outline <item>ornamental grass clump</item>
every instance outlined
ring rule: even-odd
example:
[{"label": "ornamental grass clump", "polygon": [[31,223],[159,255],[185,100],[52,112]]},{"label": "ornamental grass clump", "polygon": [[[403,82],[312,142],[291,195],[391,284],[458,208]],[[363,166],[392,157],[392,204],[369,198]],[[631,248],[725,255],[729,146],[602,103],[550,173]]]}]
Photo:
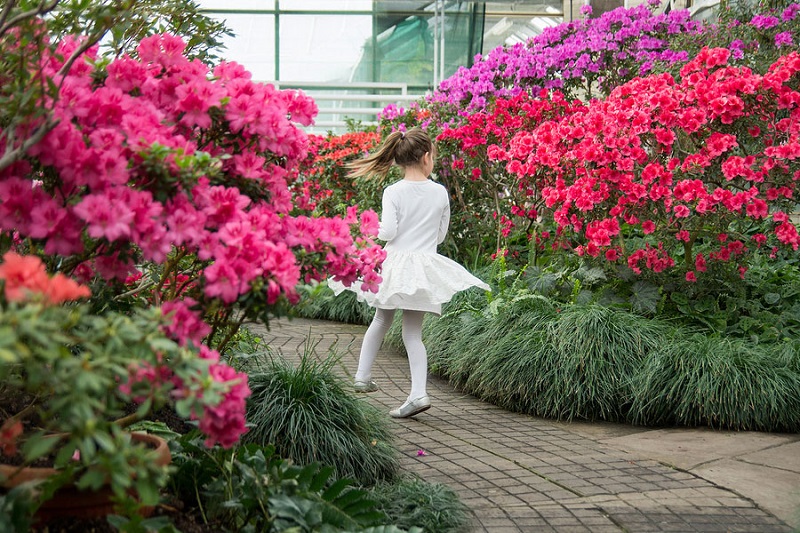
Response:
[{"label": "ornamental grass clump", "polygon": [[417,478],[403,478],[394,483],[380,483],[370,490],[370,497],[377,502],[379,509],[386,514],[391,523],[401,528],[408,529],[417,527],[426,532],[447,533],[456,533],[468,531],[470,523],[470,513],[453,489],[441,483],[430,483]]},{"label": "ornamental grass clump", "polygon": [[245,438],[249,442],[275,446],[277,454],[298,464],[320,463],[334,467],[336,478],[350,478],[367,487],[381,481],[392,481],[397,474],[399,466],[387,418],[378,409],[352,394],[348,383],[333,372],[339,360],[333,354],[323,361],[317,361],[308,350],[296,366],[280,358],[272,357],[256,364],[249,377],[252,394],[248,402],[247,417],[250,429]]},{"label": "ornamental grass clump", "polygon": [[547,325],[555,319],[557,308],[553,303],[543,297],[520,302],[511,309],[505,309],[493,317],[494,325],[492,329],[500,333],[491,344],[486,345],[479,354],[480,358],[465,383],[466,390],[487,401],[513,411],[529,413],[535,412],[539,397],[547,386],[543,381],[545,374],[545,353],[548,348]]},{"label": "ornamental grass clump", "polygon": [[800,428],[800,347],[796,342],[761,345],[738,339],[686,334],[653,349],[643,363],[641,370],[631,384],[633,397],[629,417],[633,423],[647,425],[709,426],[720,429],[797,432]]},{"label": "ornamental grass clump", "polygon": [[632,397],[631,382],[648,354],[667,340],[665,326],[660,322],[627,312],[596,305],[572,305],[562,309],[547,327],[546,349],[542,353],[543,390],[535,401],[536,415],[565,420],[577,419],[623,421]]}]

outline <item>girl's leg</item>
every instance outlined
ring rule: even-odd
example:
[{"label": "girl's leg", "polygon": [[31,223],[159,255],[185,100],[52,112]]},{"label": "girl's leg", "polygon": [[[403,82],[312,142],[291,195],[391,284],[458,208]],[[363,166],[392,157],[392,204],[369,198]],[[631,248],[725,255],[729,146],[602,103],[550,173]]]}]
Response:
[{"label": "girl's leg", "polygon": [[407,352],[410,366],[412,385],[408,399],[413,400],[427,396],[427,354],[426,349],[422,341],[422,326],[425,313],[422,311],[415,311],[403,310],[402,334],[403,342]]},{"label": "girl's leg", "polygon": [[359,360],[358,369],[355,376],[355,381],[368,382],[371,378],[372,366],[386,334],[391,326],[395,312],[394,310],[380,309],[376,309],[375,315],[364,336],[360,353]]}]

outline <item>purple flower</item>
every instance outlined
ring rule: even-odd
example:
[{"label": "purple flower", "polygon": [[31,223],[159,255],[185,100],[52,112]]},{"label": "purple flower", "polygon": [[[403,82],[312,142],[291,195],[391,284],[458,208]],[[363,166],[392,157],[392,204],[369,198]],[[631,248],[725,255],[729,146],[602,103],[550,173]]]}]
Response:
[{"label": "purple flower", "polygon": [[792,33],[789,31],[785,31],[775,35],[774,42],[775,42],[775,46],[779,48],[783,46],[791,46],[793,43]]},{"label": "purple flower", "polygon": [[749,24],[753,26],[758,29],[768,29],[780,24],[780,20],[777,17],[764,15],[755,15],[751,20]]},{"label": "purple flower", "polygon": [[731,51],[733,59],[742,59],[744,56],[744,43],[740,39],[736,39],[730,43],[729,48]]},{"label": "purple flower", "polygon": [[800,9],[800,4],[795,3],[788,6],[783,12],[781,17],[783,21],[787,22],[793,20],[796,16]]},{"label": "purple flower", "polygon": [[592,9],[591,5],[585,4],[587,5],[583,5],[580,9],[580,13],[583,15],[590,16],[592,13]]}]

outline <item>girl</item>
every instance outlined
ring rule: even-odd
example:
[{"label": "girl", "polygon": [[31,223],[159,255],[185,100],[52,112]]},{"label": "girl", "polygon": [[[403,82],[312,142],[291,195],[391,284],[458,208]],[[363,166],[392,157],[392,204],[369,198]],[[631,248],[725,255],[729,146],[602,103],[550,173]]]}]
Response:
[{"label": "girl", "polygon": [[[450,214],[449,195],[443,186],[428,179],[434,165],[435,149],[428,135],[417,127],[406,132],[394,131],[374,154],[350,164],[352,177],[376,175],[384,177],[394,163],[404,171],[404,178],[387,187],[383,192],[381,220],[378,238],[385,241],[386,256],[381,273],[383,279],[376,294],[350,288],[377,311],[364,337],[354,384],[355,392],[374,392],[379,388],[371,378],[371,369],[377,353],[398,309],[402,310],[402,337],[408,356],[411,373],[411,391],[406,402],[389,413],[394,418],[406,418],[430,409],[431,402],[427,394],[427,352],[422,340],[422,325],[425,312],[441,315],[441,304],[449,301],[455,293],[474,286],[490,290],[488,285],[472,275],[459,264],[437,253],[437,245],[443,242],[448,229]],[[331,286],[338,295],[344,289],[344,285],[332,281]]]}]

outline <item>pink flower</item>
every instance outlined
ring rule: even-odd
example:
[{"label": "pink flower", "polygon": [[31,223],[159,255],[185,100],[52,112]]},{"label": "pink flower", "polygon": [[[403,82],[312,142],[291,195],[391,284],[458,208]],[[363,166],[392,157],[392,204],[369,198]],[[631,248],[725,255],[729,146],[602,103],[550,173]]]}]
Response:
[{"label": "pink flower", "polygon": [[197,346],[201,346],[202,339],[211,332],[211,328],[191,309],[198,304],[194,299],[188,297],[181,300],[174,300],[166,302],[161,306],[164,314],[171,318],[171,322],[165,327],[166,332],[173,338],[177,340],[180,345],[185,345],[190,342]]},{"label": "pink flower", "polygon": [[84,197],[82,201],[74,207],[74,213],[88,223],[87,234],[93,238],[105,238],[112,242],[116,240],[129,237],[131,232],[131,223],[135,215],[125,205],[115,204],[106,194],[92,194]]},{"label": "pink flower", "polygon": [[680,204],[682,205],[676,205],[673,209],[674,214],[678,218],[685,218],[689,216],[691,212],[687,206]]},{"label": "pink flower", "polygon": [[205,294],[210,297],[219,297],[227,304],[233,303],[246,288],[242,286],[241,279],[234,263],[222,260],[217,260],[205,269],[204,274],[206,279]]},{"label": "pink flower", "polygon": [[109,255],[99,256],[94,259],[94,266],[97,274],[107,280],[116,280],[124,281],[130,274],[137,271],[130,259],[120,259],[118,250]]},{"label": "pink flower", "polygon": [[367,210],[361,213],[360,218],[361,225],[360,228],[362,235],[377,236],[380,221],[377,214],[371,210]]},{"label": "pink flower", "polygon": [[695,269],[699,272],[704,272],[707,270],[707,266],[706,261],[703,255],[704,254],[699,253],[696,255],[695,262]]},{"label": "pink flower", "polygon": [[206,446],[211,447],[217,442],[225,448],[231,448],[247,430],[245,423],[245,414],[246,400],[251,392],[247,383],[247,374],[239,373],[225,364],[212,364],[209,370],[209,375],[215,383],[225,385],[227,389],[218,405],[205,407],[202,414],[199,418],[199,428],[207,437]]},{"label": "pink flower", "polygon": [[183,113],[180,122],[190,127],[196,126],[202,128],[208,128],[212,125],[212,120],[208,110],[213,107],[219,107],[221,98],[224,96],[224,90],[209,83],[207,81],[193,80],[176,88],[175,93],[178,99],[177,106],[177,110]]},{"label": "pink flower", "polygon": [[312,125],[314,117],[318,114],[318,109],[314,100],[306,95],[302,90],[288,90],[283,92],[284,99],[287,103],[288,111],[292,121],[296,122],[304,126]]},{"label": "pink flower", "polygon": [[697,280],[695,273],[692,271],[688,271],[685,276],[686,281],[691,282],[696,282]]}]

